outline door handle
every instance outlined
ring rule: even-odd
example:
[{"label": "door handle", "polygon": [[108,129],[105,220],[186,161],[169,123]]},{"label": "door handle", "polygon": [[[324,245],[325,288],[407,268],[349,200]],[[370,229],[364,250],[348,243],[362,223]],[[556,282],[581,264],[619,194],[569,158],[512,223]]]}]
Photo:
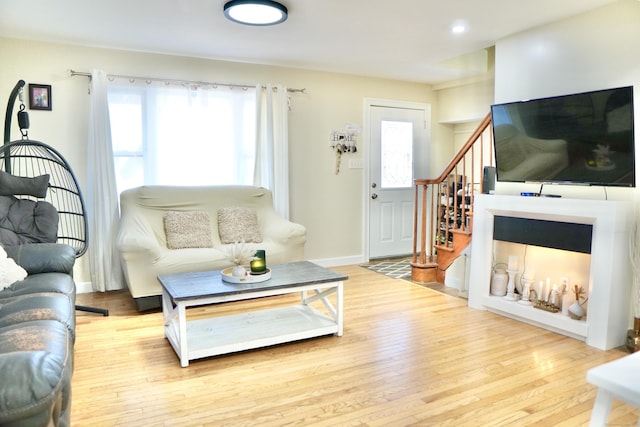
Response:
[{"label": "door handle", "polygon": [[371,198],[375,200],[376,199],[378,198],[378,195],[375,193],[374,192],[371,196]]}]

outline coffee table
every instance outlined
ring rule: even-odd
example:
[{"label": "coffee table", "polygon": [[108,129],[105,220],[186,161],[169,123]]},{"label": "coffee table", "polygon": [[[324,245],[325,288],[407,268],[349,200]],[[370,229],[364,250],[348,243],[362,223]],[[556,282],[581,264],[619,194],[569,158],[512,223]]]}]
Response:
[{"label": "coffee table", "polygon": [[640,352],[636,352],[613,361],[601,365],[588,370],[586,378],[588,382],[598,387],[596,398],[594,404],[589,426],[604,426],[609,424],[607,423],[614,399],[618,399],[636,407],[640,407]]},{"label": "coffee table", "polygon": [[[222,281],[221,270],[163,275],[157,277],[162,287],[162,303],[165,335],[179,358],[182,367],[187,367],[190,360],[262,347],[331,334],[343,336],[343,282],[349,277],[307,261],[286,264],[270,265],[271,279],[257,283],[230,283]],[[217,315],[213,309],[208,312],[212,317],[187,320],[187,308],[233,301],[246,300],[293,293],[301,293],[300,304],[223,316]]]}]

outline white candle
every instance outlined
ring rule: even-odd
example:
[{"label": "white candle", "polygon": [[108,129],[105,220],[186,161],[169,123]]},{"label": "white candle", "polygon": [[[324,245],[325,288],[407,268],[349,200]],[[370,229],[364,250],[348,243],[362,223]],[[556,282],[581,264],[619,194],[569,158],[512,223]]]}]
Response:
[{"label": "white candle", "polygon": [[551,290],[550,278],[548,277],[546,280],[546,285],[544,295],[544,301],[547,302],[549,301],[549,294]]},{"label": "white candle", "polygon": [[554,305],[557,305],[558,301],[557,300],[557,284],[553,284],[552,292],[551,292],[550,296],[550,300],[549,302]]},{"label": "white candle", "polygon": [[524,279],[528,280],[533,281],[535,270],[527,270],[524,275]]},{"label": "white candle", "polygon": [[541,280],[540,280],[537,291],[537,299],[539,300],[543,300],[543,283],[545,283]]},{"label": "white candle", "polygon": [[512,270],[516,270],[518,269],[518,265],[517,256],[511,255],[510,255],[508,259],[508,269]]}]

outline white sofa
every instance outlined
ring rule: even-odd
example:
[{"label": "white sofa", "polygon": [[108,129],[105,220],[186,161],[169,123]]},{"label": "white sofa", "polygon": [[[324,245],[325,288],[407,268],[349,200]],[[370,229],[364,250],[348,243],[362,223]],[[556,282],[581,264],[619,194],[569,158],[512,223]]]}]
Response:
[{"label": "white sofa", "polygon": [[[164,186],[142,186],[122,192],[120,198],[121,215],[116,245],[119,250],[127,286],[140,312],[161,307],[161,287],[157,279],[158,275],[226,268],[233,265],[228,258],[228,246],[221,243],[218,225],[218,211],[223,208],[233,208],[238,207],[255,209],[259,231],[263,241],[259,243],[245,243],[266,251],[267,265],[304,260],[306,230],[304,226],[288,221],[274,211],[271,191],[264,188],[249,186],[206,186],[186,187]],[[209,220],[206,228],[210,229],[211,247],[193,247],[169,250],[165,228],[165,215],[170,212],[172,216],[177,212],[199,213],[206,212]]]}]

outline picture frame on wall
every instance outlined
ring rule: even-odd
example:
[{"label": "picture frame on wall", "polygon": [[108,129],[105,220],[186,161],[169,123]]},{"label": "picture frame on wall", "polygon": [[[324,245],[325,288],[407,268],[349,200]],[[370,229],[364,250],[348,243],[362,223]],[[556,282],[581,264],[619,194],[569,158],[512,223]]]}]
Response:
[{"label": "picture frame on wall", "polygon": [[52,102],[51,85],[35,84],[29,84],[29,108],[32,110],[52,110]]}]

